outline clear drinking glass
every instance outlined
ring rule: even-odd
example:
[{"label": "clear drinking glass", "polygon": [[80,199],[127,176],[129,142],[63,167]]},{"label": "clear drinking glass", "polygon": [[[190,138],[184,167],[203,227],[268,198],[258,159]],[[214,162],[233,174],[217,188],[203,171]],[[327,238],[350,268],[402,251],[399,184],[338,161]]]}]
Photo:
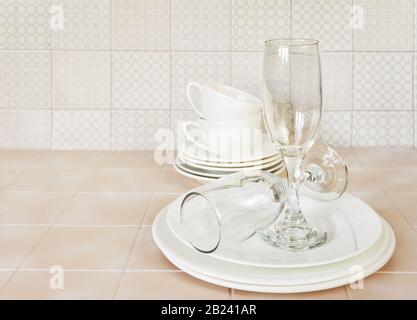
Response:
[{"label": "clear drinking glass", "polygon": [[282,153],[288,175],[287,201],[285,210],[279,217],[276,223],[274,232],[267,242],[283,248],[295,250],[313,248],[325,243],[328,235],[318,227],[314,226],[305,219],[300,207],[299,198],[299,190],[300,184],[304,177],[302,170],[303,159],[314,143],[318,133],[322,109],[321,70],[319,48],[318,41],[306,39],[276,39],[265,42],[263,69],[264,90],[263,95],[264,119],[270,137]]},{"label": "clear drinking glass", "polygon": [[272,225],[276,220],[284,208],[285,204],[287,183],[286,181],[268,172],[257,170],[250,170],[229,175],[198,189],[200,191],[192,191],[185,195],[180,205],[180,218],[185,237],[194,248],[203,253],[210,253],[220,248],[228,248],[236,245]]}]

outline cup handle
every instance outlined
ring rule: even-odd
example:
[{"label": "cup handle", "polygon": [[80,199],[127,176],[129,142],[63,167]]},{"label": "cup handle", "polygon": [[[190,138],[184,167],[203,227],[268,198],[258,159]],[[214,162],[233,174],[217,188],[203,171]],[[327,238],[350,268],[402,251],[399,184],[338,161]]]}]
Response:
[{"label": "cup handle", "polygon": [[190,126],[194,126],[195,128],[200,129],[197,123],[192,121],[188,121],[183,124],[183,132],[185,136],[186,140],[187,139],[200,148],[206,151],[211,152],[206,145],[203,144],[198,141],[190,134],[189,135],[188,129]]},{"label": "cup handle", "polygon": [[192,101],[191,91],[194,86],[199,92],[201,95],[202,87],[199,83],[195,82],[189,82],[186,88],[186,93],[188,101],[193,108],[196,112],[200,118],[204,118],[204,117],[202,113],[197,107],[193,100]]}]

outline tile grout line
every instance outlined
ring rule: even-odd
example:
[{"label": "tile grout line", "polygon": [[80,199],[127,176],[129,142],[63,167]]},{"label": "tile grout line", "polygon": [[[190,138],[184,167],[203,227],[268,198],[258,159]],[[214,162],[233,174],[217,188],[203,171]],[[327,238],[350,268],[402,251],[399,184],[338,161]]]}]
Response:
[{"label": "tile grout line", "polygon": [[[145,213],[142,218],[140,227],[138,228],[127,256],[125,265],[123,269],[123,273],[121,275],[115,288],[115,290],[112,296],[112,299],[116,299],[120,291],[124,275],[127,273],[128,267],[136,246],[138,240],[142,230],[143,230],[143,226],[142,223],[144,222],[153,199],[154,199],[154,193],[152,193],[151,198],[148,203],[146,208]],[[159,173],[154,186],[155,190],[157,186],[161,177],[163,169],[163,166],[161,166]]]},{"label": "tile grout line", "polygon": [[402,217],[408,224],[412,229],[413,227],[412,223],[400,209],[392,199],[389,192],[386,192],[385,194],[392,206],[399,212]]}]

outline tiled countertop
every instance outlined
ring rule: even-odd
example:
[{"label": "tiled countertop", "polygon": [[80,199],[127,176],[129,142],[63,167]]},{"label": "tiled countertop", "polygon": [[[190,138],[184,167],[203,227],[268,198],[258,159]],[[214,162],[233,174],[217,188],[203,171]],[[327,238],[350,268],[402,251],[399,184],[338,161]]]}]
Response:
[{"label": "tiled countertop", "polygon": [[[362,199],[377,210],[394,228],[397,239],[397,249],[391,261],[376,274],[364,280],[364,290],[354,290],[348,286],[314,293],[284,295],[248,293],[207,284],[178,270],[164,258],[152,241],[151,224],[159,209],[181,193],[198,185],[194,182],[179,175],[168,165],[163,166],[155,165],[152,152],[120,152],[116,153],[94,152],[0,151],[0,298],[26,298],[43,299],[47,298],[162,299],[250,299],[254,298],[273,299],[308,299],[417,298],[417,151],[404,149],[380,150],[356,149],[343,149],[342,153],[350,167],[350,183],[348,191]],[[58,264],[65,268],[63,290],[50,288],[50,267]]]}]

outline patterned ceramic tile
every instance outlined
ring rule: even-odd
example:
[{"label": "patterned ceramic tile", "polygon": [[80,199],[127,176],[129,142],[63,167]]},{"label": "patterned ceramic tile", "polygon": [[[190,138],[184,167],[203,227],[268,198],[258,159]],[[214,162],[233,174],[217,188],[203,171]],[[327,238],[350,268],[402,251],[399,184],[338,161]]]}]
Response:
[{"label": "patterned ceramic tile", "polygon": [[170,105],[170,53],[126,52],[115,52],[113,55],[113,108],[120,108],[147,109],[169,109]]},{"label": "patterned ceramic tile", "polygon": [[293,37],[308,38],[318,39],[320,41],[322,50],[352,50],[352,30],[350,26],[351,12],[351,1],[341,0],[293,0]]},{"label": "patterned ceramic tile", "polygon": [[356,50],[391,51],[399,51],[412,50],[413,46],[413,0],[354,0],[355,6],[363,12],[363,26],[354,29],[354,46]]},{"label": "patterned ceramic tile", "polygon": [[413,112],[400,112],[396,111],[394,112],[354,112],[353,121],[353,142],[354,146],[367,147],[396,147],[400,146],[405,147],[413,147]]},{"label": "patterned ceramic tile", "polygon": [[93,111],[62,110],[53,112],[53,138],[52,145],[53,149],[68,150],[78,149],[83,150],[108,150],[110,147],[110,127],[111,123],[110,116],[110,111]]},{"label": "patterned ceramic tile", "polygon": [[225,53],[174,53],[172,57],[172,107],[175,109],[191,109],[186,98],[186,85],[191,81],[204,82],[209,80],[218,82],[220,83],[229,84],[230,70],[230,63],[229,54]]},{"label": "patterned ceramic tile", "polygon": [[198,116],[195,111],[172,111],[171,114],[171,128],[172,136],[175,140],[174,148],[183,141],[184,137],[183,130],[183,124],[187,121],[196,121],[198,120]]},{"label": "patterned ceramic tile", "polygon": [[263,50],[263,44],[265,40],[273,38],[288,38],[290,35],[290,0],[260,0],[256,1],[250,0],[232,0],[232,50]]},{"label": "patterned ceramic tile", "polygon": [[52,0],[54,6],[58,6],[63,9],[64,19],[63,29],[58,28],[52,31],[52,44],[53,48],[62,49],[110,49],[110,0]]},{"label": "patterned ceramic tile", "polygon": [[413,63],[411,54],[373,53],[359,53],[354,55],[354,109],[367,110],[404,110],[412,108],[412,67]]},{"label": "patterned ceramic tile", "polygon": [[246,91],[256,96],[260,97],[261,93],[262,75],[262,53],[245,53],[232,53],[231,60],[231,82],[232,86],[244,91]]},{"label": "patterned ceramic tile", "polygon": [[49,12],[51,5],[50,1],[40,0],[0,0],[0,48],[9,49],[46,49],[50,47],[51,29],[49,24],[50,16]]},{"label": "patterned ceramic tile", "polygon": [[142,150],[153,149],[158,145],[158,141],[155,140],[155,134],[161,129],[169,129],[170,125],[169,112],[165,111],[114,111],[112,118],[113,133],[112,140],[112,145],[114,150]]},{"label": "patterned ceramic tile", "polygon": [[0,110],[0,148],[35,149],[47,149],[50,145],[50,130],[51,118],[50,111],[42,110]]},{"label": "patterned ceramic tile", "polygon": [[30,51],[2,51],[0,55],[0,108],[50,108],[51,104],[50,99],[50,53],[41,51],[40,52]]},{"label": "patterned ceramic tile", "polygon": [[168,50],[170,47],[170,1],[162,0],[113,0],[113,48],[117,49],[156,50]]},{"label": "patterned ceramic tile", "polygon": [[323,99],[323,106],[324,110],[351,110],[352,106],[352,54],[348,53],[324,53],[322,56],[322,67]]},{"label": "patterned ceramic tile", "polygon": [[53,108],[110,108],[110,54],[107,52],[83,52],[62,51],[53,53]]},{"label": "patterned ceramic tile", "polygon": [[193,50],[197,51],[214,50],[228,50],[230,46],[230,5],[229,1],[219,0],[172,0],[172,49],[177,50]]},{"label": "patterned ceramic tile", "polygon": [[327,142],[336,147],[350,147],[352,143],[351,142],[351,133],[352,119],[350,111],[343,112],[329,111],[323,112],[322,117],[320,131],[320,137],[323,141]]}]

